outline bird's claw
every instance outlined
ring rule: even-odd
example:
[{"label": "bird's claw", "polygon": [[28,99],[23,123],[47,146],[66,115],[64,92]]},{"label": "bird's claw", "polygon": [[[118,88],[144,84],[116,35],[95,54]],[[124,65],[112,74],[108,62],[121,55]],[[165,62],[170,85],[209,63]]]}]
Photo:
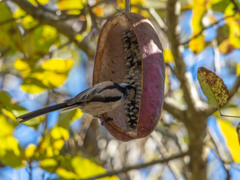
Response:
[{"label": "bird's claw", "polygon": [[106,122],[111,121],[113,121],[113,118],[109,117],[105,119],[103,119],[105,120],[101,122],[101,125],[104,126]]}]

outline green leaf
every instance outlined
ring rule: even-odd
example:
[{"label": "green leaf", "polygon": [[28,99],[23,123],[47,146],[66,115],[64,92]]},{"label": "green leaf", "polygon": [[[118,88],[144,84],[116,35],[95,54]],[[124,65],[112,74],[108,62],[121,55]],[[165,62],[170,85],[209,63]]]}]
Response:
[{"label": "green leaf", "polygon": [[198,70],[198,79],[202,90],[205,95],[209,101],[211,105],[212,105],[217,108],[222,106],[227,102],[228,98],[228,90],[222,79],[220,78],[215,74],[207,69],[203,67],[200,67]]},{"label": "green leaf", "polygon": [[49,52],[49,49],[52,44],[57,41],[57,30],[54,28],[48,25],[46,25],[38,27],[30,32],[27,33],[24,38],[21,47],[22,45],[23,52],[29,56],[27,57],[31,57],[31,61],[36,61],[44,55]]},{"label": "green leaf", "polygon": [[224,13],[226,8],[230,3],[230,1],[220,0],[222,1],[220,1],[212,6],[212,8],[214,11],[218,11],[219,12]]},{"label": "green leaf", "polygon": [[2,91],[1,93],[0,91],[0,112],[6,116],[13,120],[17,120],[15,118],[15,116],[17,116],[23,113],[24,112],[26,112],[26,109],[22,107],[17,105],[17,104],[12,103],[10,95],[6,92]]},{"label": "green leaf", "polygon": [[69,129],[70,123],[71,123],[76,120],[82,117],[83,114],[81,110],[80,109],[76,109],[74,110],[66,111],[62,111],[58,121],[58,126],[62,127],[66,129]]},{"label": "green leaf", "polygon": [[0,124],[1,122],[0,131],[0,140],[1,144],[0,149],[0,159],[2,164],[10,166],[16,168],[23,166],[23,151],[18,142],[12,135],[14,128],[15,127],[10,124],[9,124],[5,116],[1,115],[0,116]]},{"label": "green leaf", "polygon": [[16,22],[14,21],[6,22],[9,20],[13,18],[10,10],[6,4],[6,3],[2,1],[2,3],[0,0],[0,11],[1,13],[0,20],[3,24],[0,25],[0,48],[1,52],[4,48],[8,48],[10,47],[13,49],[21,49],[21,35],[18,29]]}]

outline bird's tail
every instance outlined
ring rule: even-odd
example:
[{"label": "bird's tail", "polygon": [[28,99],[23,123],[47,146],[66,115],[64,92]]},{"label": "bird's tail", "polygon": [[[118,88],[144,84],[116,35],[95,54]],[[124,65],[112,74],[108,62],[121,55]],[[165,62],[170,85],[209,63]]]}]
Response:
[{"label": "bird's tail", "polygon": [[17,121],[18,119],[20,123],[24,122],[28,120],[36,117],[42,115],[58,110],[64,109],[66,108],[70,108],[67,104],[67,102],[65,102],[51,106],[46,107],[38,110],[36,110],[32,112],[30,112],[26,114],[22,115],[18,117],[17,116]]}]

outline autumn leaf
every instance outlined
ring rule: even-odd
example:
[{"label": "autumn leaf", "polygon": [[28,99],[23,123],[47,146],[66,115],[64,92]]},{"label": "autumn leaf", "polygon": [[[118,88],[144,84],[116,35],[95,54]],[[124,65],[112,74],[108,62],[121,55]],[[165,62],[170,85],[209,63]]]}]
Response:
[{"label": "autumn leaf", "polygon": [[170,49],[164,49],[164,57],[165,63],[170,63],[174,61],[174,58],[172,53]]},{"label": "autumn leaf", "polygon": [[228,122],[224,120],[220,119],[218,119],[218,124],[221,131],[222,132],[226,142],[228,148],[234,161],[238,163],[240,163],[240,146],[238,142],[237,144],[239,133],[237,134],[234,126]]},{"label": "autumn leaf", "polygon": [[72,67],[74,63],[75,62],[71,59],[63,60],[65,59],[51,59],[47,61],[46,61],[39,67],[35,67],[31,68],[26,61],[22,60],[18,58],[15,62],[15,67],[21,74],[24,79],[23,83],[21,86],[22,90],[23,90],[28,93],[39,93],[47,89],[48,88],[53,88],[60,87],[65,81],[68,75],[68,73]]},{"label": "autumn leaf", "polygon": [[203,67],[200,67],[198,70],[198,79],[202,90],[204,94],[207,98],[209,100],[210,104],[217,108],[218,107],[222,107],[227,102],[229,94],[228,90],[222,79],[212,72],[207,69]]},{"label": "autumn leaf", "polygon": [[[56,160],[56,158],[51,158],[42,160],[40,163],[41,168],[42,168],[50,172],[55,169],[57,174],[63,178],[66,179],[83,179],[102,174],[106,172],[105,169],[91,160],[84,158],[80,156],[74,156],[74,157],[67,155],[63,156],[59,156]],[[107,177],[101,179],[115,180],[119,179],[115,176],[110,176],[112,177]]]},{"label": "autumn leaf", "polygon": [[198,53],[202,51],[203,50],[205,46],[204,35],[200,35],[192,39],[189,43],[189,47],[194,53]]},{"label": "autumn leaf", "polygon": [[226,104],[227,100],[228,102],[229,93],[227,88],[222,79],[212,72],[203,67],[200,67],[198,70],[198,79],[202,90],[205,95],[209,101],[211,105],[212,105],[216,108],[218,108],[220,115],[226,117],[236,118],[240,118],[240,116],[225,115],[221,113],[220,108],[221,107]]}]

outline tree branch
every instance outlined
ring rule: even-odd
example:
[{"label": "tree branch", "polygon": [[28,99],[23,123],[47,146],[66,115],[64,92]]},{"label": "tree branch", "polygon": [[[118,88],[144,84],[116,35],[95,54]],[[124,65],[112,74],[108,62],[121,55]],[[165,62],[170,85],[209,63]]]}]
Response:
[{"label": "tree branch", "polygon": [[41,24],[46,24],[54,27],[61,33],[66,36],[88,55],[90,58],[94,58],[95,52],[95,50],[88,41],[83,41],[79,43],[75,38],[75,37],[79,32],[74,31],[74,30],[71,25],[64,21],[61,21],[61,16],[57,15],[54,11],[48,10],[47,11],[41,8],[36,7],[32,5],[32,4],[25,0],[20,0],[22,1],[16,0],[10,0],[12,1],[34,18],[38,20]]},{"label": "tree branch", "polygon": [[208,26],[205,27],[201,29],[201,31],[193,36],[189,39],[182,43],[180,44],[182,45],[186,45],[192,40],[196,38],[202,34],[203,32],[209,28],[213,27],[213,26],[218,24],[223,21],[231,17],[235,16],[235,14],[233,15],[226,16],[213,23]]},{"label": "tree branch", "polygon": [[23,15],[17,18],[11,18],[0,22],[0,26],[14,21],[21,19],[27,16],[25,15]]},{"label": "tree branch", "polygon": [[166,99],[164,100],[163,109],[165,110],[169,113],[175,118],[182,122],[184,122],[186,118],[184,114],[184,110],[182,110],[177,107],[172,103],[170,102]]},{"label": "tree branch", "polygon": [[110,171],[106,173],[92,177],[84,179],[80,179],[83,180],[92,180],[105,177],[110,176],[116,175],[122,173],[130,171],[130,170],[139,169],[151,166],[156,164],[165,163],[166,163],[172,160],[176,159],[181,158],[188,155],[188,152],[182,152],[184,153],[177,154],[164,159],[155,160],[147,163],[139,164],[131,166],[125,167],[121,169]]},{"label": "tree branch", "polygon": [[240,12],[240,9],[238,5],[235,1],[236,0],[230,0],[234,5],[235,10],[238,12]]},{"label": "tree branch", "polygon": [[168,37],[171,44],[171,49],[174,57],[175,65],[175,69],[176,75],[179,80],[181,84],[181,87],[183,91],[184,98],[188,107],[191,112],[195,112],[195,104],[193,101],[193,95],[192,95],[190,90],[191,88],[191,84],[188,77],[186,75],[186,66],[181,55],[180,48],[180,42],[177,30],[178,17],[179,15],[177,11],[177,0],[169,0],[168,3],[167,7],[168,11],[167,12],[168,32]]}]

